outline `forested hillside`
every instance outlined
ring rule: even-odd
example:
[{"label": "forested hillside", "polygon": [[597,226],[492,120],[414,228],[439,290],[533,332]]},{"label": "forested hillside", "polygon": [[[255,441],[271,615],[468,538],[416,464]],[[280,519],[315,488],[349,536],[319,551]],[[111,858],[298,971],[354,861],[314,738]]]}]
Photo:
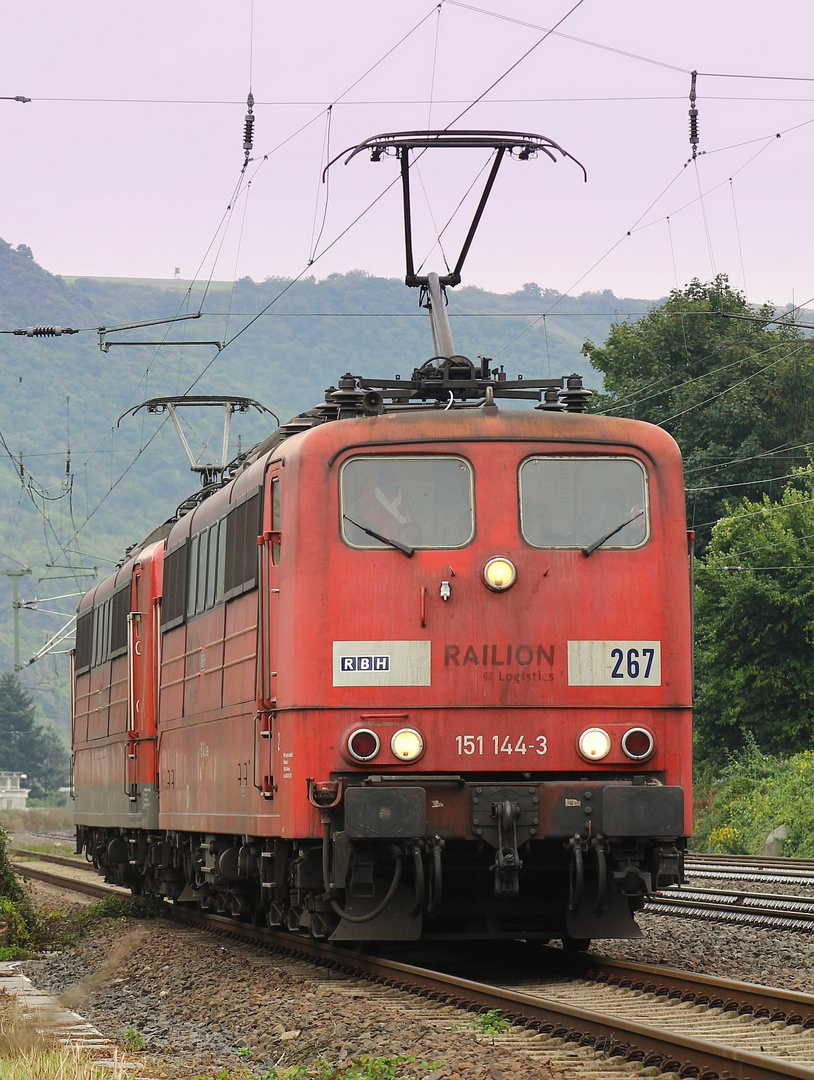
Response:
[{"label": "forested hillside", "polygon": [[[18,580],[21,601],[41,600],[40,605],[19,610],[22,661],[30,658],[67,619],[79,592],[110,571],[126,549],[172,513],[197,483],[167,416],[119,416],[148,398],[186,393],[249,396],[272,408],[282,421],[316,403],[343,372],[389,377],[410,371],[432,355],[428,317],[418,306],[418,293],[397,280],[374,278],[361,272],[306,279],[289,288],[286,279],[213,283],[208,289],[179,280],[155,282],[56,277],[38,265],[29,249],[0,242],[0,652],[0,671],[13,669],[12,580],[6,572],[31,569]],[[580,352],[586,337],[601,343],[620,315],[648,311],[650,301],[617,299],[610,291],[569,298],[531,283],[513,294],[497,295],[470,286],[449,291],[449,309],[457,351],[474,358],[488,354],[513,374],[542,377],[580,371],[590,387],[601,381]],[[67,658],[63,652],[47,656],[24,670],[21,681],[34,697],[44,720],[55,719],[63,733],[67,725]],[[220,454],[222,411],[186,414],[190,447],[206,461]],[[265,436],[273,420],[253,413],[233,417],[230,456]],[[13,335],[14,329],[55,324],[80,333],[46,338]],[[114,332],[113,327],[201,311],[202,318]],[[107,327],[108,351],[100,351],[98,327]],[[226,348],[192,342],[230,342]]]}]

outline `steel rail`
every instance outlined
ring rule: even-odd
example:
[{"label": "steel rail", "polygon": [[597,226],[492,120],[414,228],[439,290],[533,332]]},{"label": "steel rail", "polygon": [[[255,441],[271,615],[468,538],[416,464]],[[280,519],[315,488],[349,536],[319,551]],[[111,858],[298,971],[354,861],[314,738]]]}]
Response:
[{"label": "steel rail", "polygon": [[809,896],[774,893],[765,893],[743,890],[682,888],[667,888],[652,895],[656,901],[679,899],[690,901],[698,900],[714,902],[723,905],[737,906],[760,911],[793,913],[814,916],[814,895]]},{"label": "steel rail", "polygon": [[806,870],[814,874],[814,859],[779,856],[756,856],[708,853],[688,853],[685,858],[685,866],[705,866],[710,865],[745,866],[760,867],[770,869],[797,869]]},{"label": "steel rail", "polygon": [[[499,1010],[511,1023],[582,1045],[589,1045],[612,1056],[620,1056],[687,1076],[692,1075],[749,1080],[776,1080],[780,1077],[813,1080],[811,1067],[705,1040],[548,999],[542,996],[510,990],[392,960],[361,955],[323,943],[282,932],[256,929],[222,916],[204,915],[172,908],[171,920],[200,928],[213,928],[222,933],[257,943],[292,956],[309,958],[321,966],[329,966],[352,976],[362,976],[374,982],[469,1011]],[[809,1004],[814,1007],[814,996]]]},{"label": "steel rail", "polygon": [[34,859],[42,862],[75,867],[85,869],[97,873],[92,863],[83,857],[75,855],[71,857],[41,852],[34,850],[15,848],[11,853],[12,859]]},{"label": "steel rail", "polygon": [[736,893],[717,890],[679,890],[672,892],[666,891],[651,895],[646,902],[644,910],[656,915],[704,919],[715,921],[757,926],[799,933],[814,933],[814,900],[775,894]]},{"label": "steel rail", "polygon": [[684,867],[686,877],[725,880],[736,880],[778,884],[798,884],[809,885],[814,884],[814,860],[783,858],[768,858],[744,856],[722,856],[705,855],[687,857]]},{"label": "steel rail", "polygon": [[814,995],[775,987],[747,983],[670,968],[640,964],[590,954],[575,959],[582,967],[585,978],[636,991],[653,994],[744,1015],[792,1024],[798,1024],[804,1028],[814,1028]]},{"label": "steel rail", "polygon": [[33,867],[27,863],[12,862],[13,869],[22,876],[71,891],[99,898],[105,898],[112,895],[123,896],[131,896],[130,890],[94,881],[68,877],[64,875]]}]

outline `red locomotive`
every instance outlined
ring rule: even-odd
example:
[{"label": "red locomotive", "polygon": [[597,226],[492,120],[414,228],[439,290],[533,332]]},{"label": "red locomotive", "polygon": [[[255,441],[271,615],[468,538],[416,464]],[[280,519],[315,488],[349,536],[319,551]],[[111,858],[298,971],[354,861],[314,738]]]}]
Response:
[{"label": "red locomotive", "polygon": [[[144,893],[339,940],[405,940],[436,936],[588,939],[638,935],[633,915],[651,890],[679,882],[691,820],[691,583],[680,454],[667,432],[641,422],[586,414],[579,380],[513,380],[447,350],[445,359],[388,382],[345,375],[320,405],[277,431],[238,464],[231,479],[141,545],[118,571],[83,597],[78,609],[73,724],[77,841],[107,878]],[[439,319],[438,278],[426,283]],[[510,399],[535,399],[537,407],[512,408]]]}]

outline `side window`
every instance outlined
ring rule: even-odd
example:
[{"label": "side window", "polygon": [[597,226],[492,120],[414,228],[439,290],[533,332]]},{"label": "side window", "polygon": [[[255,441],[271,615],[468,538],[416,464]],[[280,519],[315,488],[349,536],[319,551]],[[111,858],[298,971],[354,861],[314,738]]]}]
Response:
[{"label": "side window", "polygon": [[94,610],[93,617],[93,643],[92,662],[93,666],[98,666],[107,660],[110,654],[112,601],[110,598]]},{"label": "side window", "polygon": [[225,569],[226,565],[226,548],[227,518],[222,518],[217,525],[217,550],[218,554],[217,563],[215,602],[220,602],[224,596]]},{"label": "side window", "polygon": [[215,605],[218,561],[221,557],[218,547],[218,523],[208,529],[208,540],[209,550],[205,604],[206,608],[211,608]]},{"label": "side window", "polygon": [[190,542],[189,555],[189,579],[187,609],[188,618],[214,607],[215,603],[223,599],[223,583],[225,556],[224,547],[226,526],[224,518],[192,538]]},{"label": "side window", "polygon": [[631,549],[643,545],[649,537],[649,510],[646,473],[641,463],[634,458],[577,456],[571,457],[537,456],[524,460],[519,471],[520,525],[523,538],[532,546],[542,548],[585,548],[600,544],[605,549]]},{"label": "side window", "polygon": [[196,609],[198,573],[198,554],[200,535],[191,538],[189,545],[189,582],[187,594],[187,608],[186,612],[188,617],[194,616]]},{"label": "side window", "polygon": [[93,662],[94,666],[98,666],[101,662],[104,650],[105,603],[103,603],[95,610],[94,619],[94,653]]},{"label": "side window", "polygon": [[130,612],[131,583],[129,582],[119,590],[112,596],[111,605],[110,657],[122,654],[127,651],[128,627],[128,616]]},{"label": "side window", "polygon": [[388,547],[387,540],[396,540],[413,548],[432,549],[460,548],[470,543],[474,535],[474,474],[471,464],[462,458],[449,456],[367,455],[344,462],[340,474],[341,535],[346,544],[355,548],[380,550]]},{"label": "side window", "polygon": [[190,545],[185,541],[165,556],[164,567],[162,609],[162,631],[168,630],[183,622],[186,610],[187,565],[188,555]]},{"label": "side window", "polygon": [[103,649],[102,661],[107,660],[110,654],[111,643],[112,603],[112,599],[105,602],[105,625]]},{"label": "side window", "polygon": [[80,673],[89,669],[91,665],[92,657],[93,629],[93,613],[92,608],[78,616],[76,624],[75,671]]},{"label": "side window", "polygon": [[206,530],[200,534],[198,552],[197,590],[196,613],[202,612],[205,608],[206,587],[207,579],[207,564],[209,545],[209,532]]},{"label": "side window", "polygon": [[227,515],[167,554],[164,561],[164,587],[162,605],[162,630],[169,629],[223,601],[256,587],[258,556],[257,538],[261,521],[261,492],[259,488],[233,506]]},{"label": "side window", "polygon": [[281,505],[280,500],[280,485],[279,478],[272,478],[271,490],[272,502],[272,518],[271,522],[272,534],[271,553],[273,565],[278,565],[280,560],[281,543],[280,528]]},{"label": "side window", "polygon": [[102,607],[96,607],[93,612],[93,636],[92,653],[91,662],[93,667],[98,666],[100,651],[100,642],[102,635],[101,631],[102,627]]},{"label": "side window", "polygon": [[233,507],[226,518],[226,555],[224,577],[224,598],[229,599],[257,586],[258,549],[257,540],[261,523],[261,493],[259,489]]}]

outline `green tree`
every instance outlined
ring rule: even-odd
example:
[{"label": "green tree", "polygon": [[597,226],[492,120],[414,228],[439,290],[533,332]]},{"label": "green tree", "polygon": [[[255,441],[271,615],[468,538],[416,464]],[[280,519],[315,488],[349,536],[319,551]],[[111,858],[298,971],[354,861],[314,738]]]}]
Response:
[{"label": "green tree", "polygon": [[35,705],[14,674],[6,672],[0,675],[0,770],[26,773],[33,798],[42,798],[56,791],[67,780],[67,752],[55,733],[45,729],[35,721]]},{"label": "green tree", "polygon": [[787,756],[811,748],[814,735],[814,480],[803,471],[786,485],[780,501],[741,499],[714,527],[705,562],[698,567],[696,601],[697,682],[696,735],[699,755],[717,759],[752,742],[762,752]]},{"label": "green tree", "polygon": [[676,438],[684,456],[689,524],[699,532],[699,550],[704,551],[712,525],[725,511],[726,500],[744,494],[757,499],[765,492],[779,498],[783,477],[808,459],[803,444],[814,440],[814,349],[792,324],[773,324],[774,311],[766,306],[756,314],[722,274],[706,285],[694,280],[683,290],[673,290],[668,300],[635,322],[625,321],[612,326],[604,347],[586,341],[583,351],[604,375],[604,390],[593,406],[600,411],[632,416],[661,425]]}]

